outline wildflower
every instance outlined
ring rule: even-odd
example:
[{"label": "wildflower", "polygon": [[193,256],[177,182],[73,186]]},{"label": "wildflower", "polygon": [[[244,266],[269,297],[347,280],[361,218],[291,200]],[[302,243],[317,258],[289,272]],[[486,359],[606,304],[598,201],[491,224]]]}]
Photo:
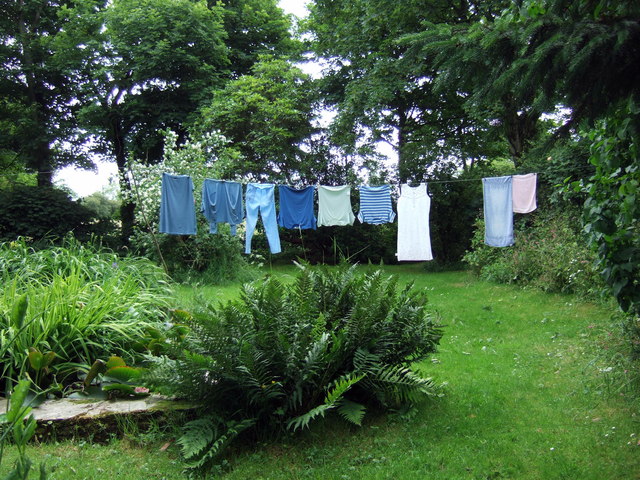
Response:
[{"label": "wildflower", "polygon": [[134,392],[137,393],[149,393],[149,388],[144,387],[140,386],[138,386],[134,388]]}]

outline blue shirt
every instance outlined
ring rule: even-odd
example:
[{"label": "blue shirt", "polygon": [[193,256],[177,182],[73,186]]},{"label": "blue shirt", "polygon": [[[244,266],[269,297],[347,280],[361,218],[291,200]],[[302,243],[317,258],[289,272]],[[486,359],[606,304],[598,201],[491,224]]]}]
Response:
[{"label": "blue shirt", "polygon": [[395,217],[392,207],[389,184],[380,186],[363,186],[359,187],[360,193],[360,211],[358,215],[359,221],[363,223],[378,224],[390,223],[394,221]]},{"label": "blue shirt", "polygon": [[316,229],[316,218],[314,215],[313,201],[315,187],[309,186],[302,189],[297,189],[286,186],[279,186],[279,193],[280,207],[278,215],[278,224],[282,227],[290,229],[300,228],[301,229]]}]

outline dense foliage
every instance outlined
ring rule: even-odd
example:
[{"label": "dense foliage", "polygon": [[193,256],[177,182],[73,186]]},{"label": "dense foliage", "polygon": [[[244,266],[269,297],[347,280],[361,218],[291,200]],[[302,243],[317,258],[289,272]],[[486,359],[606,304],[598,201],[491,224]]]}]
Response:
[{"label": "dense foliage", "polygon": [[594,264],[595,258],[593,251],[589,249],[583,233],[576,229],[576,222],[570,221],[571,215],[538,214],[529,226],[526,218],[516,223],[515,234],[516,241],[513,247],[503,248],[488,247],[484,242],[484,222],[479,220],[476,224],[471,250],[465,255],[464,259],[474,272],[485,280],[535,287],[547,292],[559,292],[576,294],[585,298],[596,299],[600,297],[604,285]]},{"label": "dense foliage", "polygon": [[113,231],[116,226],[108,219],[98,219],[97,213],[78,202],[71,200],[65,192],[52,188],[28,186],[15,186],[10,189],[0,191],[0,241],[11,241],[20,236],[39,241],[51,239],[60,240],[71,232],[79,239],[85,241],[89,240],[92,235],[99,235],[104,236]]},{"label": "dense foliage", "polygon": [[166,358],[157,362],[153,381],[173,393],[199,403],[208,415],[188,424],[184,435],[180,440],[185,455],[195,468],[208,464],[233,437],[250,426],[273,433],[288,428],[294,430],[305,427],[314,419],[333,411],[352,423],[360,424],[368,404],[395,407],[436,393],[435,383],[411,369],[412,362],[423,359],[434,352],[441,336],[441,330],[436,321],[426,312],[426,296],[409,285],[398,290],[397,280],[378,271],[359,275],[353,266],[332,269],[303,266],[292,284],[284,284],[273,278],[243,286],[241,299],[222,305],[212,305],[191,315],[184,312],[178,317],[190,325],[191,331],[182,343],[175,345],[175,359]]},{"label": "dense foliage", "polygon": [[75,380],[79,370],[86,369],[96,360],[119,354],[133,362],[154,329],[162,331],[169,303],[170,290],[165,274],[147,259],[123,257],[70,242],[61,247],[54,247],[44,250],[35,250],[23,240],[0,244],[0,347],[4,354],[0,360],[3,388],[11,388],[11,383],[28,375],[36,388],[52,387],[58,391]]},{"label": "dense foliage", "polygon": [[589,133],[589,138],[592,142],[591,161],[597,171],[581,189],[589,195],[584,210],[584,219],[590,242],[598,251],[598,266],[602,271],[604,279],[623,311],[629,315],[625,326],[631,336],[636,356],[640,354],[640,203],[638,198],[640,191],[640,164],[638,147],[640,140],[639,122],[640,117],[637,104],[631,103],[628,107],[619,111],[617,115],[610,117]]}]

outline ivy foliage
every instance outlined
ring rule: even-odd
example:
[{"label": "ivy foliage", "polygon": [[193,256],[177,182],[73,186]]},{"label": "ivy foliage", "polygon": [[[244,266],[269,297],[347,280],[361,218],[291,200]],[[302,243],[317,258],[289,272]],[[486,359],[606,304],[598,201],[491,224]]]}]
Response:
[{"label": "ivy foliage", "polygon": [[185,454],[199,468],[203,458],[213,459],[241,428],[255,427],[259,431],[277,432],[305,428],[314,420],[332,412],[359,426],[368,406],[397,407],[437,393],[436,384],[411,368],[412,363],[424,359],[436,349],[442,334],[441,327],[427,312],[425,295],[408,286],[399,289],[396,278],[386,276],[380,271],[365,274],[345,265],[331,269],[303,265],[294,281],[286,284],[268,276],[263,282],[244,285],[240,299],[223,305],[210,305],[195,313],[177,312],[179,319],[190,325],[191,331],[181,343],[174,345],[174,359],[164,358],[157,360],[150,381],[170,392],[199,403],[208,415],[188,424],[180,443],[185,449]]},{"label": "ivy foliage", "polygon": [[592,144],[590,161],[596,167],[596,172],[582,188],[588,194],[584,214],[585,228],[589,235],[590,240],[598,249],[598,264],[601,269],[606,283],[610,287],[622,310],[637,318],[640,314],[640,164],[638,157],[640,134],[640,108],[632,101],[627,106],[601,122],[588,135]]}]

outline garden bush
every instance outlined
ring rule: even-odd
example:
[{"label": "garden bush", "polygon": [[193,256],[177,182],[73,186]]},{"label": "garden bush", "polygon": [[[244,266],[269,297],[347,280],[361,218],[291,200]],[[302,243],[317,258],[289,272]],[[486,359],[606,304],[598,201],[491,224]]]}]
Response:
[{"label": "garden bush", "polygon": [[198,228],[196,236],[180,236],[152,233],[158,232],[161,197],[162,173],[169,173],[190,176],[194,183],[194,198],[197,208],[201,206],[202,184],[206,178],[222,178],[221,172],[225,163],[231,161],[227,140],[217,132],[208,133],[202,136],[190,137],[179,145],[177,133],[166,130],[163,158],[159,163],[149,164],[141,160],[130,160],[128,178],[134,189],[124,193],[126,200],[136,204],[136,222],[138,226],[130,240],[135,252],[152,259],[159,264],[163,263],[174,280],[181,282],[221,283],[227,281],[246,281],[257,277],[242,254],[243,225],[239,226],[239,237],[230,237],[228,225],[220,225],[219,234],[209,234],[209,226],[202,215],[198,215]]},{"label": "garden bush", "polygon": [[20,237],[28,237],[36,241],[41,241],[45,244],[52,240],[61,242],[69,232],[73,232],[75,237],[83,241],[89,241],[92,236],[99,236],[111,241],[116,228],[114,222],[107,218],[99,218],[95,212],[81,203],[72,200],[64,191],[53,188],[18,185],[10,189],[0,190],[0,241],[12,241]]},{"label": "garden bush", "polygon": [[594,266],[595,258],[582,233],[578,231],[570,211],[563,214],[537,214],[532,221],[528,218],[517,219],[515,230],[515,243],[512,247],[498,248],[487,246],[484,242],[484,223],[481,219],[476,222],[476,229],[472,243],[472,249],[465,255],[464,259],[474,273],[487,280],[535,287],[547,292],[572,293],[585,298],[598,299],[605,285]]},{"label": "garden bush", "polygon": [[[169,304],[170,287],[167,276],[147,259],[120,257],[111,252],[96,250],[68,238],[64,246],[35,250],[23,240],[0,244],[0,351],[6,352],[0,360],[4,388],[28,374],[37,388],[53,387],[59,390],[74,380],[79,369],[85,369],[96,359],[118,354],[133,362],[135,353],[147,340],[152,332],[163,329]],[[15,311],[23,311],[21,321]]]},{"label": "garden bush", "polygon": [[148,258],[158,265],[164,264],[169,274],[175,282],[217,284],[233,281],[243,282],[252,280],[257,277],[257,270],[251,266],[243,256],[243,245],[239,236],[230,236],[228,224],[219,226],[220,233],[214,235],[206,232],[209,228],[199,224],[199,234],[192,236],[164,235],[156,235],[155,240],[151,234],[138,230],[132,239],[132,244],[136,251]]},{"label": "garden bush", "polygon": [[360,424],[367,406],[395,407],[416,401],[437,391],[433,381],[411,368],[412,363],[423,359],[436,350],[441,336],[441,327],[426,311],[426,296],[409,285],[399,290],[396,278],[378,272],[358,273],[355,267],[341,266],[333,269],[303,265],[293,284],[284,284],[273,278],[243,286],[240,300],[217,305],[209,305],[191,314],[182,312],[178,317],[192,329],[182,342],[174,345],[174,358],[164,357],[156,360],[149,381],[171,393],[198,403],[205,413],[202,417],[186,425],[185,434],[179,441],[191,467],[203,467],[210,463],[228,442],[244,429],[255,426],[255,431],[279,432],[304,428],[314,419],[333,411],[354,424]]}]

